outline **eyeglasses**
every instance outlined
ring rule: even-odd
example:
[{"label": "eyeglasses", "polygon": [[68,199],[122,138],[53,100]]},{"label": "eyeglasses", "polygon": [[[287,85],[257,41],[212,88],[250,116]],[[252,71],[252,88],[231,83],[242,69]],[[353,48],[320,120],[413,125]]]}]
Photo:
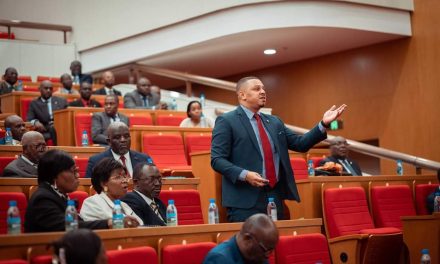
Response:
[{"label": "eyeglasses", "polygon": [[250,237],[257,243],[260,248],[264,253],[266,255],[268,255],[274,251],[274,248],[267,248],[262,242],[257,240],[257,239],[253,234],[249,233],[247,233],[249,237]]},{"label": "eyeglasses", "polygon": [[116,181],[122,181],[126,180],[126,182],[129,178],[125,172],[123,171],[122,170],[119,174],[115,175],[111,175],[110,178]]}]

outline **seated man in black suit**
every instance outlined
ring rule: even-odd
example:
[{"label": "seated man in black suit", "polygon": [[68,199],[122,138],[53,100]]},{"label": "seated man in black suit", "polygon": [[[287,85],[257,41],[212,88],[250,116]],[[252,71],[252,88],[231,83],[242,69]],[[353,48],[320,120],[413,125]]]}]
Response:
[{"label": "seated man in black suit", "polygon": [[74,84],[79,84],[83,82],[93,83],[93,80],[91,75],[86,74],[82,74],[82,66],[80,61],[76,60],[74,61],[72,61],[70,67],[72,78]]},{"label": "seated man in black suit", "polygon": [[118,109],[119,101],[118,96],[114,95],[109,95],[105,97],[104,106],[104,112],[97,112],[93,114],[92,119],[91,134],[92,132],[92,139],[95,144],[107,145],[108,143],[107,129],[111,123],[116,122],[122,122],[129,126],[129,118],[121,113],[118,113]]},{"label": "seated man in black suit", "polygon": [[144,225],[149,226],[166,226],[166,208],[162,201],[159,198],[162,185],[162,177],[157,167],[154,164],[150,164],[142,162],[144,163],[137,164],[134,170],[133,177],[134,191],[126,194],[122,200],[130,206],[137,216],[139,216],[143,221]]},{"label": "seated man in black suit", "polygon": [[102,107],[101,104],[97,101],[93,99],[91,99],[92,91],[92,84],[88,82],[82,82],[80,85],[80,89],[79,91],[81,98],[75,100],[70,103],[69,102],[69,106],[76,107]]},{"label": "seated man in black suit", "polygon": [[75,89],[73,89],[73,83],[72,78],[69,74],[65,73],[66,74],[61,75],[60,80],[62,87],[59,88],[58,91],[55,92],[54,95],[65,94],[70,94],[77,95],[80,93]]},{"label": "seated man in black suit", "polygon": [[44,80],[40,85],[40,97],[39,97],[31,102],[27,115],[27,121],[30,121],[33,126],[35,130],[43,134],[45,140],[52,139],[54,145],[57,145],[57,140],[56,133],[55,129],[53,125],[53,111],[67,108],[67,101],[63,98],[52,96],[53,89],[52,82],[48,80]]},{"label": "seated man in black suit", "polygon": [[[434,211],[434,202],[435,194],[438,192],[440,192],[440,186],[430,194],[428,196],[426,200],[426,203],[428,211],[431,215]],[[437,173],[438,182],[440,183],[440,170],[438,170]]]},{"label": "seated man in black suit", "polygon": [[114,74],[110,71],[107,71],[103,73],[101,79],[101,83],[104,84],[104,87],[95,91],[94,94],[107,95],[112,95],[114,94],[120,96],[122,95],[120,91],[113,89],[113,87],[115,80]]},{"label": "seated man in black suit", "polygon": [[21,145],[21,142],[23,135],[26,131],[26,126],[24,122],[20,116],[16,115],[11,115],[6,118],[4,122],[5,128],[10,128],[11,130],[12,135],[13,139],[13,145]]},{"label": "seated man in black suit", "polygon": [[92,174],[92,171],[96,164],[102,159],[108,157],[113,158],[117,160],[127,168],[128,173],[130,177],[133,175],[133,171],[137,164],[142,162],[153,163],[151,157],[143,153],[138,152],[130,149],[131,141],[130,133],[127,125],[121,122],[114,122],[109,125],[107,132],[108,136],[107,141],[110,146],[110,148],[103,152],[99,154],[93,156],[89,158],[86,174],[86,178],[90,178]]},{"label": "seated man in black suit", "polygon": [[353,160],[348,157],[349,150],[348,148],[348,144],[345,138],[340,136],[338,136],[331,140],[330,146],[331,156],[324,159],[320,162],[319,166],[323,166],[327,162],[332,162],[340,164],[342,166],[344,174],[350,174],[354,176],[362,176],[362,172],[358,164]]},{"label": "seated man in black suit", "polygon": [[16,159],[10,163],[6,166],[3,172],[3,177],[13,177],[36,178],[37,176],[37,169],[39,161],[41,157],[46,151],[46,144],[44,138],[40,132],[34,131],[29,131],[24,134],[22,138],[22,154]]},{"label": "seated man in black suit", "polygon": [[0,82],[0,95],[12,92],[13,90],[17,90],[17,87],[18,73],[16,69],[12,67],[8,67],[5,71],[4,75],[3,77],[4,81]]}]

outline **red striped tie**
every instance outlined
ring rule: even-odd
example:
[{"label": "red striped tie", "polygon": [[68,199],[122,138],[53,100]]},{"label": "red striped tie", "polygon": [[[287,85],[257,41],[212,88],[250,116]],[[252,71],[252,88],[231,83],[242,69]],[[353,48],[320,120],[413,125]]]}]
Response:
[{"label": "red striped tie", "polygon": [[262,144],[264,156],[264,160],[266,177],[269,181],[269,185],[273,188],[275,185],[277,181],[276,176],[274,163],[273,159],[273,155],[270,142],[268,136],[265,131],[259,115],[255,114],[254,116],[257,122],[259,133],[260,139]]}]

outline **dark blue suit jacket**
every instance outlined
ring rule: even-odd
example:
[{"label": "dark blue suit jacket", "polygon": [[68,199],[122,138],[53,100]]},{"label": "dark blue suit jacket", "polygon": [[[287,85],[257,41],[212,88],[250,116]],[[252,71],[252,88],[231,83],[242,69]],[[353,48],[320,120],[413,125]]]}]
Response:
[{"label": "dark blue suit jacket", "polygon": [[[260,189],[252,186],[245,182],[239,180],[239,175],[243,169],[256,172],[262,174],[263,160],[253,128],[244,110],[240,106],[235,110],[227,113],[217,118],[213,133],[211,149],[211,165],[214,170],[222,174],[222,206],[248,209],[246,208],[252,208],[256,203]],[[298,135],[286,127],[282,121],[276,116],[261,114],[263,123],[270,136],[279,155],[280,160],[278,177],[281,191],[280,196],[283,199],[295,200],[299,202],[300,199],[295,182],[288,152],[289,149],[300,152],[306,152],[317,143],[325,139],[327,135],[321,132],[317,126],[304,135]]]},{"label": "dark blue suit jacket", "polygon": [[[92,171],[95,165],[101,160],[108,157],[113,158],[113,156],[109,147],[107,150],[103,152],[90,157],[89,159],[85,177],[90,179],[92,175]],[[153,163],[151,157],[143,153],[142,153],[136,151],[130,150],[130,157],[133,168],[134,171],[134,169],[138,163],[145,162],[149,163]]]},{"label": "dark blue suit jacket", "polygon": [[[127,203],[134,212],[138,216],[142,219],[145,226],[166,226],[166,208],[162,201],[156,198],[154,200],[158,207],[159,214],[161,215],[162,219],[160,219],[148,204],[143,198],[143,197],[136,192],[133,191],[126,194],[121,200]],[[162,221],[163,218],[165,221]]]}]

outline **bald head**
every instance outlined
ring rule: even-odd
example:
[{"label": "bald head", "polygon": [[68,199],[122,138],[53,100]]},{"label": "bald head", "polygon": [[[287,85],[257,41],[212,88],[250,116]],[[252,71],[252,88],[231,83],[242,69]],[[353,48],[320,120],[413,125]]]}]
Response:
[{"label": "bald head", "polygon": [[137,83],[137,89],[138,93],[144,96],[147,96],[151,94],[151,81],[144,77],[140,77]]},{"label": "bald head", "polygon": [[112,88],[114,84],[115,80],[114,74],[110,71],[107,71],[103,73],[101,77],[101,83],[105,85],[108,88]]},{"label": "bald head", "polygon": [[249,77],[244,77],[239,80],[236,85],[236,90],[237,94],[242,88],[244,88],[246,83],[250,80],[259,80],[259,78],[252,76],[247,76]]},{"label": "bald head", "polygon": [[42,82],[41,83],[39,88],[41,97],[46,100],[50,98],[52,96],[53,88],[52,82],[50,80],[46,80]]},{"label": "bald head", "polygon": [[24,134],[22,138],[23,154],[26,158],[27,158],[34,163],[38,164],[39,160],[46,150],[46,144],[44,138],[42,134],[36,131],[29,131],[25,133]]},{"label": "bald head", "polygon": [[330,141],[330,151],[332,156],[338,159],[345,159],[347,156],[349,151],[348,146],[348,144],[345,138],[340,136],[337,136]]},{"label": "bald head", "polygon": [[239,103],[254,113],[258,112],[261,108],[265,106],[266,100],[266,94],[265,87],[261,80],[253,76],[248,76],[250,77],[245,77],[241,79],[237,82],[236,91]]},{"label": "bald head", "polygon": [[6,118],[4,123],[5,127],[6,128],[10,128],[12,133],[13,139],[20,141],[22,140],[23,135],[26,131],[25,123],[24,122],[20,116],[16,115],[11,115]]},{"label": "bald head", "polygon": [[12,67],[8,67],[5,71],[4,75],[3,77],[5,81],[11,85],[14,85],[17,81],[18,77],[18,73],[16,69]]}]

